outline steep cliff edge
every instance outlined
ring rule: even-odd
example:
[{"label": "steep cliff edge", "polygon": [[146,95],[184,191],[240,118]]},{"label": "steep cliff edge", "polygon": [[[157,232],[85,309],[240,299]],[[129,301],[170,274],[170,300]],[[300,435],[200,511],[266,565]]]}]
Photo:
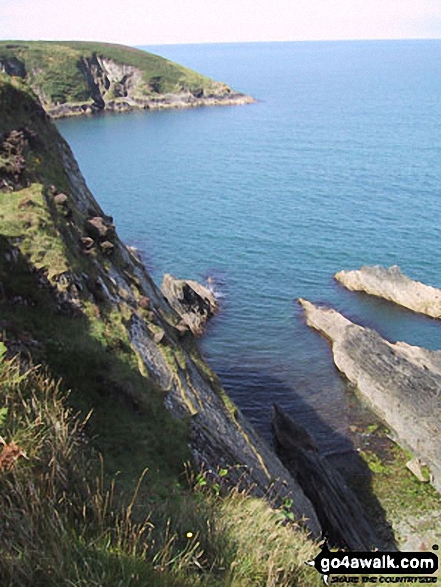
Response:
[{"label": "steep cliff edge", "polygon": [[9,75],[22,78],[32,87],[46,111],[54,118],[104,111],[126,111],[134,108],[149,109],[190,107],[206,105],[231,105],[252,103],[254,99],[232,89],[224,83],[217,82],[163,58],[140,50],[124,46],[101,43],[71,42],[6,42],[0,42],[0,70]]},{"label": "steep cliff edge", "polygon": [[[11,84],[5,76],[0,81],[0,182],[1,283],[2,327],[10,353],[17,351],[43,361],[75,391],[80,389],[78,403],[95,410],[89,424],[104,435],[109,434],[109,405],[120,400],[134,411],[133,418],[145,419],[146,435],[153,420],[164,423],[163,438],[148,437],[145,452],[166,450],[160,444],[175,444],[172,459],[182,454],[182,440],[186,433],[194,462],[215,477],[220,468],[230,471],[223,483],[242,488],[280,504],[289,498],[296,519],[303,518],[311,533],[318,536],[320,529],[313,507],[298,485],[225,394],[218,380],[202,359],[192,334],[182,332],[181,319],[157,288],[136,256],[119,240],[112,218],[104,213],[89,191],[68,146],[58,133],[46,114],[19,79]],[[137,439],[120,438],[121,446],[129,446]],[[163,413],[163,404],[177,420],[170,421]],[[151,407],[152,397],[163,399]],[[124,411],[113,416],[123,421]]]},{"label": "steep cliff edge", "polygon": [[441,493],[441,351],[431,351],[411,346],[401,342],[394,344],[389,343],[373,330],[356,325],[334,310],[318,307],[305,300],[300,300],[306,314],[307,324],[320,332],[331,342],[334,361],[337,367],[358,389],[373,409],[393,431],[398,442],[427,464],[431,472],[431,483]]},{"label": "steep cliff edge", "polygon": [[399,267],[395,266],[389,268],[375,267],[363,267],[359,270],[347,271],[339,271],[334,278],[351,291],[361,291],[393,302],[416,312],[424,314],[434,318],[441,318],[441,290],[410,279],[400,271]]}]

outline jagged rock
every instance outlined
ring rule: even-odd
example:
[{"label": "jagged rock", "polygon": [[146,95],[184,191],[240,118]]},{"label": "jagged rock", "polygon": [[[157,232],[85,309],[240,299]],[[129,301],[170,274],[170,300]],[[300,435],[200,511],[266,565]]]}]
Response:
[{"label": "jagged rock", "polygon": [[324,532],[326,533],[331,543],[337,546],[357,551],[369,550],[379,545],[379,541],[370,525],[366,519],[361,506],[354,492],[347,487],[343,478],[337,470],[327,463],[319,454],[314,440],[303,427],[297,424],[278,406],[274,405],[272,421],[274,435],[276,440],[277,452],[282,462],[297,480],[314,507]]},{"label": "jagged rock", "polygon": [[411,310],[436,318],[441,318],[441,289],[426,285],[420,282],[412,280],[401,272],[398,266],[393,266],[387,269],[379,266],[364,267],[359,270],[347,271],[341,271],[335,275],[336,279],[351,291],[361,291],[396,303]]},{"label": "jagged rock", "polygon": [[358,389],[373,409],[393,431],[399,444],[408,449],[427,464],[431,472],[431,481],[435,488],[441,492],[441,351],[431,351],[400,342],[392,344],[385,340],[375,331],[356,325],[334,310],[317,307],[305,300],[299,300],[305,310],[308,325],[319,331],[331,342],[334,361],[337,367]]},{"label": "jagged rock", "polygon": [[207,322],[214,314],[218,309],[218,304],[215,296],[211,290],[195,281],[175,279],[171,274],[166,274],[163,279],[161,289],[165,297],[173,308],[181,317],[183,322],[187,324],[191,331],[196,335],[202,334]]},{"label": "jagged rock", "polygon": [[105,240],[113,237],[115,233],[115,228],[113,224],[109,224],[102,216],[96,216],[86,221],[86,230],[89,235],[95,240]]},{"label": "jagged rock", "polygon": [[106,240],[102,242],[99,245],[103,253],[107,255],[111,255],[113,253],[115,246],[110,242]]}]

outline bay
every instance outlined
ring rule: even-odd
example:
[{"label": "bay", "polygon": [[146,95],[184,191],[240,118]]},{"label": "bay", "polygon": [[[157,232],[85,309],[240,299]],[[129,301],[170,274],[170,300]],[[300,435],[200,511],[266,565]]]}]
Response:
[{"label": "bay", "polygon": [[297,297],[331,305],[358,323],[375,328],[390,341],[402,340],[429,348],[441,348],[440,326],[437,322],[364,295],[347,292],[333,281],[334,272],[375,264],[398,265],[411,277],[440,288],[441,96],[441,40],[224,44],[146,47],[146,49],[191,67],[257,98],[254,105],[108,115],[57,121],[57,125],[71,146],[90,188],[106,212],[113,215],[121,238],[140,249],[153,277],[159,284],[164,273],[202,280],[212,276],[223,305],[201,342],[203,352],[234,400],[262,433],[269,438],[271,405],[276,400],[315,434],[324,453],[345,451],[355,400],[334,367],[328,343],[305,325]]}]

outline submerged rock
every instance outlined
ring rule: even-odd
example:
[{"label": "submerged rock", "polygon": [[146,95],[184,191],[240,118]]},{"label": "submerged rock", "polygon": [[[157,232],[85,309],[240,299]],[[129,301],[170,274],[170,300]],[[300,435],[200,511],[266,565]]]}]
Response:
[{"label": "submerged rock", "polygon": [[347,271],[340,271],[335,276],[336,280],[352,291],[361,291],[396,303],[411,310],[436,318],[441,318],[441,289],[426,285],[420,282],[412,280],[401,272],[398,266],[393,266],[387,269],[379,266],[364,267],[359,270]]},{"label": "submerged rock", "polygon": [[212,291],[208,288],[195,281],[176,279],[171,274],[166,274],[163,279],[161,290],[169,303],[182,319],[181,324],[186,324],[193,334],[198,335],[202,334],[209,319],[215,314],[218,309],[218,303],[215,296]]},{"label": "submerged rock", "polygon": [[357,551],[370,550],[375,546],[379,547],[379,541],[366,519],[362,508],[354,492],[348,488],[343,478],[338,471],[319,455],[316,445],[313,439],[304,428],[292,420],[276,403],[273,412],[272,422],[277,448],[277,453],[283,463],[298,482],[313,505],[323,529],[333,545]]},{"label": "submerged rock", "polygon": [[334,361],[337,367],[358,389],[373,409],[394,432],[397,442],[409,450],[429,467],[431,474],[431,482],[437,490],[441,492],[441,351],[432,351],[412,346],[402,342],[392,344],[385,340],[376,331],[356,325],[334,310],[318,307],[305,300],[299,300],[305,310],[308,325],[316,329],[331,342]]}]

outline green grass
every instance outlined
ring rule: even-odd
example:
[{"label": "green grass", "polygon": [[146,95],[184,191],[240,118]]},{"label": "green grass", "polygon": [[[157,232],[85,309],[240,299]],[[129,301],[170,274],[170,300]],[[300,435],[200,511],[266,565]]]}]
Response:
[{"label": "green grass", "polygon": [[76,103],[90,102],[92,98],[91,91],[82,70],[82,62],[96,56],[134,67],[140,70],[142,75],[142,83],[137,87],[136,94],[139,98],[150,96],[189,91],[194,93],[203,92],[210,93],[220,86],[216,82],[196,72],[156,55],[126,46],[102,43],[78,42],[45,42],[1,41],[0,46],[0,60],[16,58],[25,65],[27,73],[27,81],[38,93],[43,102],[48,105],[67,102]]},{"label": "green grass", "polygon": [[[303,564],[318,550],[297,526],[281,524],[280,515],[261,500],[233,491],[222,497],[208,483],[202,486],[189,478],[169,482],[163,495],[152,490],[148,483],[149,471],[144,471],[131,494],[122,499],[115,484],[109,481],[88,435],[88,426],[67,406],[64,388],[42,369],[31,368],[24,372],[18,361],[5,359],[5,347],[0,343],[0,433],[6,443],[14,442],[26,453],[26,458],[18,459],[10,471],[0,470],[0,508],[2,512],[0,531],[0,577],[5,587],[118,585],[164,587],[278,586],[289,587],[320,584],[318,574]],[[112,421],[107,424],[117,433]]]}]

